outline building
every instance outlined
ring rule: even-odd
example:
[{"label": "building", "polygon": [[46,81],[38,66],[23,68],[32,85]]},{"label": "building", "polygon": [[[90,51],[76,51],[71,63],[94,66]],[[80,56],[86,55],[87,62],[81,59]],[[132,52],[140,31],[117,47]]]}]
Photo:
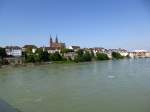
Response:
[{"label": "building", "polygon": [[128,51],[124,49],[118,48],[120,49],[118,49],[120,54],[125,57],[129,55]]},{"label": "building", "polygon": [[79,50],[80,48],[80,46],[69,46],[68,49],[75,51],[75,52]]},{"label": "building", "polygon": [[150,56],[150,52],[146,50],[136,50],[132,52],[129,52],[129,57],[134,58],[149,58]]},{"label": "building", "polygon": [[22,55],[22,49],[20,47],[16,46],[7,46],[5,47],[6,53],[8,56],[18,57],[21,57]]},{"label": "building", "polygon": [[25,45],[22,49],[23,52],[28,52],[26,51],[30,52],[35,53],[37,49],[37,46],[33,45]]},{"label": "building", "polygon": [[55,49],[61,49],[66,47],[65,44],[66,43],[63,43],[59,42],[58,37],[56,35],[55,42],[53,40],[51,36],[50,37],[50,43],[49,41],[50,46],[48,47]]},{"label": "building", "polygon": [[25,58],[23,57],[5,57],[4,59],[8,64],[15,65],[20,65],[24,64],[25,60]]},{"label": "building", "polygon": [[110,53],[114,52],[121,53],[119,54],[125,57],[129,55],[128,51],[124,49],[118,48],[120,49],[110,49],[108,50],[109,52]]},{"label": "building", "polygon": [[56,49],[51,47],[42,47],[40,48],[44,50],[42,51],[46,51],[51,54],[58,52],[60,53],[62,51],[60,49]]},{"label": "building", "polygon": [[77,53],[73,52],[67,52],[69,53],[64,53],[64,57],[68,60],[71,60],[69,59],[74,60],[77,55]]},{"label": "building", "polygon": [[95,56],[96,56],[97,53],[107,53],[107,49],[106,49],[102,47],[96,47],[92,48],[92,50]]}]

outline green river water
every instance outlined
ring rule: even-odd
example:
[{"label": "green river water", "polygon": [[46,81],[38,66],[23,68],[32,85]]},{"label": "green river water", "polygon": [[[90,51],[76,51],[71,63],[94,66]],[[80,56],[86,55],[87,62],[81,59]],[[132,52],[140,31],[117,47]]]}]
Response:
[{"label": "green river water", "polygon": [[9,103],[13,107],[18,109],[22,112],[150,112],[150,59],[130,59],[128,60],[104,61],[87,63],[73,64],[55,64],[35,66],[25,67],[11,67],[0,69],[0,99],[2,99]]}]

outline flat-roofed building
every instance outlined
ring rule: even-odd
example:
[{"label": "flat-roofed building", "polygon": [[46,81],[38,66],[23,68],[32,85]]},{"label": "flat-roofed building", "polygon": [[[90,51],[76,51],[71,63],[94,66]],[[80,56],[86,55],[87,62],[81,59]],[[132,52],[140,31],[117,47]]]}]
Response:
[{"label": "flat-roofed building", "polygon": [[22,49],[18,46],[7,46],[5,47],[6,53],[8,56],[21,57],[22,55]]}]

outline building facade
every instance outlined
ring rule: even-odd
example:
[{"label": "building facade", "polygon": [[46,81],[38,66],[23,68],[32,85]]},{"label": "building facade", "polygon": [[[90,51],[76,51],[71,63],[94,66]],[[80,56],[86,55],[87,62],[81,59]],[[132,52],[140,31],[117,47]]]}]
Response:
[{"label": "building facade", "polygon": [[33,45],[25,45],[22,49],[23,52],[30,52],[35,53],[37,49],[37,46]]},{"label": "building facade", "polygon": [[22,55],[22,49],[20,47],[16,46],[7,46],[5,47],[6,53],[8,56],[18,57],[21,57]]},{"label": "building facade", "polygon": [[50,43],[49,47],[55,49],[62,49],[66,47],[65,44],[66,43],[63,43],[59,42],[57,35],[54,42],[51,36],[50,39],[49,45]]},{"label": "building facade", "polygon": [[71,46],[67,47],[67,48],[76,52],[77,51],[80,49],[80,46]]}]

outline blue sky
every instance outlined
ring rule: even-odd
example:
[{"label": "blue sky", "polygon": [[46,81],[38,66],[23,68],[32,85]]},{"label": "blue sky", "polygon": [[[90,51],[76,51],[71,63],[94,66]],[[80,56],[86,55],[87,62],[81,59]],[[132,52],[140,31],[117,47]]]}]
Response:
[{"label": "blue sky", "polygon": [[137,49],[145,49],[150,50],[150,2],[147,0],[0,0],[0,46],[11,45],[19,45],[21,46],[25,44],[34,44],[38,46],[44,46],[48,45],[49,39],[49,31],[54,38],[57,34],[60,40],[68,45],[79,45],[83,47],[95,47],[116,48]]}]

